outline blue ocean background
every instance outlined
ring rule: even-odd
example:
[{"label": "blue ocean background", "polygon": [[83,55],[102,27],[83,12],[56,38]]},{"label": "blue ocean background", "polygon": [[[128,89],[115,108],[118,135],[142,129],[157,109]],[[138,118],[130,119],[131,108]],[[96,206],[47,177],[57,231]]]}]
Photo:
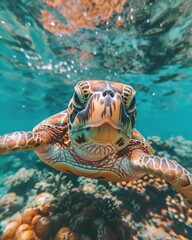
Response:
[{"label": "blue ocean background", "polygon": [[[173,158],[192,173],[192,0],[77,0],[0,0],[0,135],[16,131],[29,131],[41,121],[67,108],[75,84],[79,81],[87,79],[97,79],[121,82],[133,86],[136,91],[137,112],[136,129],[146,138],[155,149],[155,154],[161,157]],[[17,152],[0,156],[0,238],[7,225],[18,210],[22,214],[24,209],[35,204],[34,197],[38,197],[40,193],[52,194],[57,214],[65,204],[69,209],[65,209],[72,218],[66,224],[81,236],[82,233],[73,221],[78,216],[73,211],[74,206],[79,205],[78,211],[84,209],[84,203],[90,204],[93,216],[88,227],[89,232],[82,232],[92,237],[84,239],[100,240],[105,239],[118,239],[122,240],[137,239],[192,239],[192,212],[184,206],[181,196],[162,180],[155,180],[152,176],[136,181],[131,185],[116,186],[96,180],[84,179],[58,172],[40,161],[33,152]],[[97,219],[101,214],[109,232],[111,228],[118,237],[122,231],[125,237],[99,238],[98,228],[91,221]],[[55,235],[60,228],[56,228],[41,240],[56,240]],[[121,232],[113,230],[121,226]],[[73,196],[77,201],[73,205]],[[97,235],[91,228],[97,229]],[[51,214],[45,212],[51,219]],[[74,192],[81,196],[74,196]],[[85,238],[76,238],[81,240]]]}]

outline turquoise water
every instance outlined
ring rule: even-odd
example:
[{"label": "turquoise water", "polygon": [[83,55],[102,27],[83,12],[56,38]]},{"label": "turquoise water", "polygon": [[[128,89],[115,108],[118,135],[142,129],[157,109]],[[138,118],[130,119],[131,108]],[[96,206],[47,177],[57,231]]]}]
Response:
[{"label": "turquoise water", "polygon": [[[1,111],[0,126],[0,134],[18,130],[29,130],[41,120],[66,108],[76,82],[85,79],[103,79],[128,83],[135,87],[137,94],[137,102],[138,114],[136,127],[145,137],[155,135],[165,138],[171,136],[181,135],[188,139],[192,140],[192,109],[191,105],[192,99],[192,80],[191,76],[192,68],[191,30],[192,26],[191,1],[146,1],[131,1],[123,6],[122,10],[118,14],[114,11],[113,15],[99,25],[93,17],[92,21],[95,28],[81,27],[77,26],[76,31],[72,34],[63,30],[59,32],[52,30],[48,31],[41,21],[41,12],[45,9],[63,22],[64,27],[74,23],[69,22],[59,13],[59,9],[49,6],[41,1],[21,1],[0,1],[0,67],[1,71],[0,106]],[[121,19],[125,21],[117,28],[114,23]]]},{"label": "turquoise water", "polygon": [[[85,1],[65,0],[67,1],[35,0],[31,1],[21,0],[11,1],[1,0],[0,5],[0,135],[19,130],[30,130],[42,120],[67,108],[70,99],[73,93],[73,88],[78,81],[88,79],[99,79],[111,81],[116,81],[132,85],[137,93],[137,115],[136,128],[145,138],[156,136],[160,137],[164,142],[156,138],[151,140],[153,146],[157,147],[155,154],[162,156],[171,157],[173,156],[191,171],[192,135],[192,0],[165,0],[131,1],[121,0],[117,1],[101,0],[98,6],[95,0]],[[1,197],[14,190],[19,197],[24,197],[18,208],[22,212],[31,197],[37,193],[45,191],[53,193],[55,197],[60,192],[54,189],[61,187],[66,191],[58,179],[66,180],[64,177],[38,160],[34,154],[23,152],[0,157],[1,161],[0,193]],[[179,202],[179,197],[168,188],[167,192],[148,189],[148,194],[146,198],[130,191],[128,195],[124,192],[119,192],[108,186],[106,191],[109,198],[116,198],[123,203],[122,211],[126,222],[137,221],[142,219],[147,230],[143,234],[152,232],[147,222],[151,213],[158,213],[162,218],[161,211],[167,203],[167,211],[171,213],[169,202],[174,199]],[[169,227],[178,234],[182,233],[187,239],[192,239],[191,223],[184,224],[184,220],[178,220],[173,208],[173,215],[163,217],[175,223]],[[0,218],[4,230],[8,221],[2,210],[0,201]],[[97,191],[102,200],[101,186],[100,190],[96,189],[90,194],[94,195]],[[135,224],[130,232],[134,234],[136,228],[140,229],[140,225]],[[75,186],[79,180],[67,175],[68,180],[72,179]],[[182,208],[183,211],[181,215],[187,217],[192,215]],[[158,239],[166,239],[168,229],[163,227],[164,238]],[[15,174],[18,186],[14,186],[14,178],[8,179]],[[110,205],[100,201],[103,208]],[[41,183],[46,185],[44,189],[39,188]],[[158,208],[153,205],[159,200]],[[16,210],[7,215],[9,216],[15,214]],[[23,166],[27,168],[18,173]],[[157,237],[149,237],[148,239],[157,239]],[[172,239],[180,239],[172,235]],[[140,215],[135,219],[141,208]],[[131,217],[127,213],[134,213]],[[147,197],[152,198],[147,202]],[[150,214],[145,214],[148,209]],[[167,201],[166,195],[170,197]],[[109,194],[108,189],[112,189]],[[145,239],[141,237],[135,239]]]}]

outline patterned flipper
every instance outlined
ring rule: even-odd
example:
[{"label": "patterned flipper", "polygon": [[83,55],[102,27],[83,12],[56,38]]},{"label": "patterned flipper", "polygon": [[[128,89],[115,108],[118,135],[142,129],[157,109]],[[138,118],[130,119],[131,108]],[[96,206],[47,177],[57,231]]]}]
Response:
[{"label": "patterned flipper", "polygon": [[44,145],[49,143],[54,144],[52,143],[61,141],[62,142],[62,144],[65,139],[64,137],[67,131],[67,111],[65,110],[46,119],[37,125],[33,130],[34,131],[26,131],[28,132],[23,131],[15,132],[1,136],[0,137],[0,154],[7,154],[10,152],[18,151],[23,150],[33,150],[37,151],[38,146]]},{"label": "patterned flipper", "polygon": [[1,136],[0,137],[0,154],[7,154],[10,152],[18,151],[23,150],[34,150],[34,148],[38,146],[41,142],[41,141],[37,134],[30,131],[26,132],[22,131],[18,132],[15,132]]},{"label": "patterned flipper", "polygon": [[147,155],[143,156],[139,154],[139,156],[137,156],[137,160],[133,162],[137,163],[135,165],[138,171],[142,171],[146,173],[156,175],[154,176],[162,178],[164,179],[172,185],[177,191],[181,193],[184,199],[184,203],[190,208],[192,209],[192,174],[189,172],[183,167],[178,163],[176,161],[165,158],[161,158],[157,156],[151,155]]}]

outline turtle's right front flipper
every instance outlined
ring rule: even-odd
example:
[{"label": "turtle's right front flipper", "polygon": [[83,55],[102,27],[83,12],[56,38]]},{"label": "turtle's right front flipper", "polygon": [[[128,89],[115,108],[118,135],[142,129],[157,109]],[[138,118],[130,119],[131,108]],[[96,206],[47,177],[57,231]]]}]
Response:
[{"label": "turtle's right front flipper", "polygon": [[44,146],[47,144],[53,144],[57,142],[63,144],[67,130],[67,120],[68,120],[66,111],[63,111],[53,116],[46,119],[37,125],[33,130],[34,131],[23,131],[15,132],[1,136],[0,137],[0,154],[7,154],[10,152],[25,150],[32,150],[37,151],[42,149],[40,148]]},{"label": "turtle's right front flipper", "polygon": [[7,154],[10,152],[18,151],[23,150],[34,150],[35,148],[35,147],[39,146],[42,140],[40,139],[36,133],[30,131],[24,132],[26,131],[21,131],[19,132],[15,132],[1,136],[0,137],[0,154]]}]

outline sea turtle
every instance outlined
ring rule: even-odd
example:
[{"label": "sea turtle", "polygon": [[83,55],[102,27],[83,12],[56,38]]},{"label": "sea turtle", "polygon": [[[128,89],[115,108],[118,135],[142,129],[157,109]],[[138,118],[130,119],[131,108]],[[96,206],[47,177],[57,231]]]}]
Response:
[{"label": "sea turtle", "polygon": [[80,82],[75,86],[73,95],[70,101],[67,109],[48,118],[40,123],[31,131],[26,132],[24,131],[10,133],[0,137],[0,154],[6,154],[10,152],[22,150],[33,150],[43,162],[60,171],[86,177],[115,182],[126,181],[130,181],[141,177],[148,173],[164,179],[172,185],[184,197],[184,201],[187,206],[192,209],[192,174],[175,161],[153,155],[153,150],[144,138],[134,127],[136,116],[135,91],[131,86],[116,82],[97,80],[86,80]]}]

